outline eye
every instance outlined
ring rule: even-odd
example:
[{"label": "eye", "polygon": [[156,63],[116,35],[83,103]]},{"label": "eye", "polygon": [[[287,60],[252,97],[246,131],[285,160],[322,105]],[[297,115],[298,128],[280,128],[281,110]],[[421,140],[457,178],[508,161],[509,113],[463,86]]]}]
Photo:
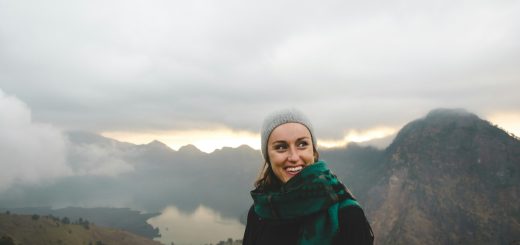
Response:
[{"label": "eye", "polygon": [[297,147],[300,148],[304,148],[308,146],[309,144],[307,141],[303,140],[301,142],[300,140],[297,144]]},{"label": "eye", "polygon": [[287,144],[282,143],[278,143],[278,144],[273,145],[273,149],[276,151],[280,152],[286,150],[288,148]]}]

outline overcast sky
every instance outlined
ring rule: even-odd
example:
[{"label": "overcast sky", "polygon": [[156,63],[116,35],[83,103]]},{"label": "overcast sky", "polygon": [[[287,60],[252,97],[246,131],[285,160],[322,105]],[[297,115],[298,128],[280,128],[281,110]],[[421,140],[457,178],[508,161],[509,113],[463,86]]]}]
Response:
[{"label": "overcast sky", "polygon": [[[56,130],[84,130],[127,139],[134,135],[147,136],[146,141],[158,135],[184,138],[186,142],[206,137],[215,142],[224,142],[231,136],[246,144],[256,137],[261,123],[267,113],[280,108],[295,107],[305,112],[314,123],[318,136],[323,142],[343,139],[354,132],[380,131],[390,133],[435,108],[465,108],[520,135],[520,110],[520,1],[416,1],[323,1],[245,1],[241,0],[145,1],[39,1],[0,0],[0,101],[1,117],[33,114],[30,123]],[[227,137],[203,132],[218,132]]]}]

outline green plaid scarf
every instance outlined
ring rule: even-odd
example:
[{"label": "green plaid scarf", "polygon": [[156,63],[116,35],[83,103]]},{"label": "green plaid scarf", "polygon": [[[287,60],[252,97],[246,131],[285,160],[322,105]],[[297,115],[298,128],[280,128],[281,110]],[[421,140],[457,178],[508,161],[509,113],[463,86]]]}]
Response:
[{"label": "green plaid scarf", "polygon": [[306,167],[297,175],[292,178],[287,182],[277,191],[262,191],[258,189],[252,191],[251,194],[254,201],[254,210],[260,217],[268,220],[289,221],[307,216],[303,221],[302,231],[299,244],[303,245],[314,244],[331,244],[334,237],[339,231],[338,213],[340,208],[348,206],[359,206],[348,190],[326,166],[325,162],[319,161]]}]

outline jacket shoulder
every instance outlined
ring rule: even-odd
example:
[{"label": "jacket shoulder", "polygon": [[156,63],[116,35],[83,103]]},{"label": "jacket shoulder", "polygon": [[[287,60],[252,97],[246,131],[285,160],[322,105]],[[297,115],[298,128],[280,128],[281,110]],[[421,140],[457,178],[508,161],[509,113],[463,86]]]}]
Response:
[{"label": "jacket shoulder", "polygon": [[351,205],[342,208],[339,210],[338,219],[339,219],[340,231],[338,235],[338,244],[373,244],[374,236],[372,230],[363,210],[360,206],[355,205]]}]

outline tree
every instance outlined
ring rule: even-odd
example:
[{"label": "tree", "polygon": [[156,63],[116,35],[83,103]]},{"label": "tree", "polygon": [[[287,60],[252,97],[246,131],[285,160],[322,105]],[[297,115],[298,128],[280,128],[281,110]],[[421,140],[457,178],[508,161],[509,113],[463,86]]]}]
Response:
[{"label": "tree", "polygon": [[63,224],[70,224],[70,219],[67,217],[63,217],[61,221]]},{"label": "tree", "polygon": [[90,224],[88,220],[84,220],[81,224],[84,228],[88,230],[90,228]]},{"label": "tree", "polygon": [[0,245],[15,245],[15,244],[12,238],[8,236],[2,236],[0,239]]}]

